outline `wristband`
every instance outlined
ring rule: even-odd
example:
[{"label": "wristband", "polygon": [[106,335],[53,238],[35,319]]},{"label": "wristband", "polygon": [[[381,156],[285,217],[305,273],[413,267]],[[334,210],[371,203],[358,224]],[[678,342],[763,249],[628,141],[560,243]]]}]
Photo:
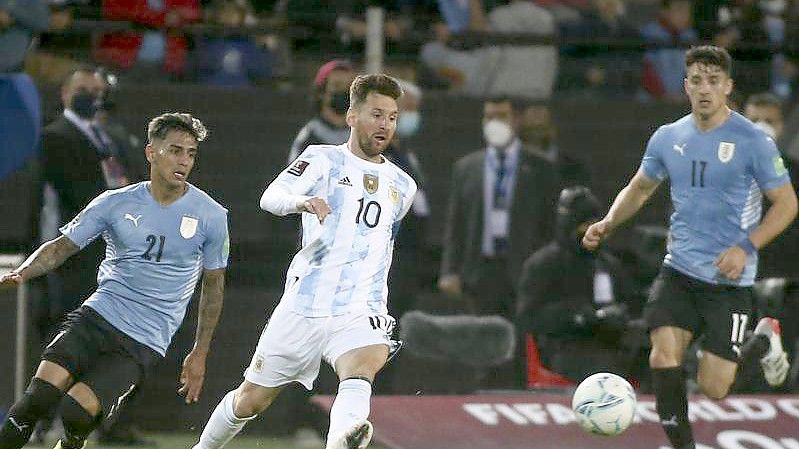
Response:
[{"label": "wristband", "polygon": [[736,245],[738,246],[744,250],[747,255],[751,255],[751,254],[756,252],[758,250],[757,249],[752,242],[748,237],[747,237],[743,239]]}]

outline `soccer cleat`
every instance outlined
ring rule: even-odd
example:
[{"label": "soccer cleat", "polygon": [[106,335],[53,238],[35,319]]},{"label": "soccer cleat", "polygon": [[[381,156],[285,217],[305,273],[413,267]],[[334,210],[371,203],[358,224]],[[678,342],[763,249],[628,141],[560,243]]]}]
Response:
[{"label": "soccer cleat", "polygon": [[364,421],[355,425],[349,430],[339,437],[333,440],[332,444],[327,444],[327,449],[365,449],[371,440],[373,433],[373,425],[368,421]]},{"label": "soccer cleat", "polygon": [[763,335],[769,339],[770,346],[769,350],[761,359],[760,363],[766,380],[771,386],[776,387],[783,384],[787,376],[790,367],[787,360],[787,356],[782,346],[780,324],[778,320],[770,317],[764,317],[758,323],[754,332],[755,335]]}]

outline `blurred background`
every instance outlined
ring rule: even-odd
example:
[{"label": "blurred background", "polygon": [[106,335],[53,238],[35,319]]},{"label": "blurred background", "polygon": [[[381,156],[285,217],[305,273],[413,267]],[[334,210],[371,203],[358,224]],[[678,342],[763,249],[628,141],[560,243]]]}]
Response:
[{"label": "blurred background", "polygon": [[[230,209],[231,255],[223,316],[216,334],[201,402],[187,407],[176,393],[180,363],[192,344],[196,314],[189,313],[168,354],[127,412],[121,430],[108,429],[107,441],[168,447],[177,443],[151,437],[154,433],[197,434],[220,397],[239,382],[262,329],[280,297],[286,267],[297,246],[297,220],[270,216],[257,207],[264,188],[309,143],[344,143],[349,133],[342,119],[349,102],[344,93],[355,74],[383,71],[403,80],[400,124],[389,158],[415,176],[421,192],[399,235],[391,275],[390,310],[399,320],[407,348],[382,374],[375,387],[379,395],[465,394],[486,391],[565,392],[588,374],[607,369],[625,376],[643,393],[648,392],[647,337],[639,319],[641,308],[664,255],[669,211],[667,186],[599,255],[588,257],[575,246],[582,225],[601,216],[637,168],[650,133],[689,112],[682,88],[684,51],[693,44],[711,43],[727,48],[733,56],[735,89],[730,106],[753,120],[775,138],[790,171],[799,157],[799,1],[793,0],[207,0],[0,0],[0,253],[27,254],[101,191],[147,178],[144,154],[147,120],[166,111],[190,111],[211,129],[190,180]],[[102,246],[54,274],[30,284],[21,314],[13,291],[0,292],[0,356],[0,412],[13,403],[16,372],[27,381],[56,322],[91,292]],[[482,182],[482,170],[470,170],[470,155],[503,138],[517,140],[522,155],[507,207],[511,210],[510,233],[470,260],[473,205],[483,200],[470,195],[470,181]],[[794,225],[761,255],[756,313],[781,317],[789,358],[797,356],[799,236]],[[246,433],[321,444],[327,413],[308,403],[308,395],[298,389],[284,394],[265,416],[247,427]],[[740,393],[795,394],[798,374],[794,368],[785,387],[771,392],[755,373]],[[328,368],[318,382],[320,393],[333,393],[337,382]],[[45,423],[35,438],[46,443],[57,431]],[[498,120],[509,125],[510,138],[485,124]],[[90,131],[78,129],[69,115],[94,123]]]}]

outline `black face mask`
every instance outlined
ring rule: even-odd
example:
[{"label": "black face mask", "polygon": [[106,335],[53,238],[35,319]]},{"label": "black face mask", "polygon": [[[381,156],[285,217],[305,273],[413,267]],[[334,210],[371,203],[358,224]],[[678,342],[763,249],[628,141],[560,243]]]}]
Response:
[{"label": "black face mask", "polygon": [[89,92],[81,91],[74,96],[72,100],[72,110],[80,117],[87,120],[93,119],[100,106],[100,101],[96,96]]},{"label": "black face mask", "polygon": [[349,91],[339,91],[332,94],[331,93],[329,105],[337,115],[345,115],[350,106]]}]

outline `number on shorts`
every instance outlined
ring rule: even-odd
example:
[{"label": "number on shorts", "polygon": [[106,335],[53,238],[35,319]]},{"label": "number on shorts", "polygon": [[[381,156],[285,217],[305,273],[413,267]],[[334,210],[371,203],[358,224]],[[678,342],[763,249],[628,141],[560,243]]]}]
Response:
[{"label": "number on shorts", "polygon": [[390,335],[393,331],[395,324],[395,320],[386,317],[386,316],[377,315],[375,316],[370,316],[369,319],[370,324],[374,330],[379,329]]},{"label": "number on shorts", "polygon": [[748,320],[748,315],[741,313],[732,313],[732,323],[731,342],[735,344],[739,344],[743,343],[747,326]]}]

